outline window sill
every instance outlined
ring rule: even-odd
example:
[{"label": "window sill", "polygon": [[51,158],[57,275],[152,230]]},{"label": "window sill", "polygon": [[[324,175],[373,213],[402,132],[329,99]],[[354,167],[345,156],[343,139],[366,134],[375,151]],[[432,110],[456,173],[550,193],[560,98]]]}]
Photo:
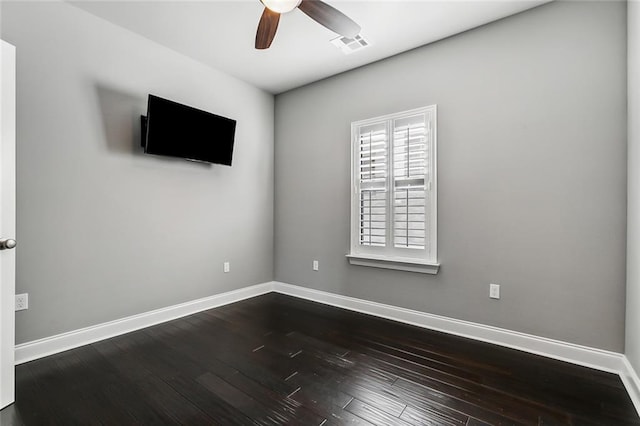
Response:
[{"label": "window sill", "polygon": [[439,263],[422,262],[410,259],[391,258],[367,255],[358,255],[348,254],[347,257],[351,265],[365,266],[413,272],[431,274],[437,274],[440,266]]}]

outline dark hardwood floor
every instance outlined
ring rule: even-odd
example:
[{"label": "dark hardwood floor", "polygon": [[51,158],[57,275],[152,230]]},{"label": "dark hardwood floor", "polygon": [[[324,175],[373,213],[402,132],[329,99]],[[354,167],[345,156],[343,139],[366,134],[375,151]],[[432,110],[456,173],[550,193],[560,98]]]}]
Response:
[{"label": "dark hardwood floor", "polygon": [[271,293],[17,366],[17,402],[0,413],[0,425],[149,424],[228,425],[580,425],[640,425],[640,420],[618,376],[513,350]]}]

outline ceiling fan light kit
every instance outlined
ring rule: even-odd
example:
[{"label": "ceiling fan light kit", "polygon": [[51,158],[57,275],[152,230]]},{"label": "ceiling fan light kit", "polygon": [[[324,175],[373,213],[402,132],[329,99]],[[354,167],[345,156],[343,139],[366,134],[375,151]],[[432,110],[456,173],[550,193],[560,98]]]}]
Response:
[{"label": "ceiling fan light kit", "polygon": [[319,0],[260,0],[265,7],[259,22],[256,35],[255,44],[255,49],[265,49],[269,48],[275,36],[281,14],[290,12],[297,8],[314,20],[325,27],[344,37],[351,38],[355,37],[360,33],[361,27],[348,17],[341,12],[324,2]]},{"label": "ceiling fan light kit", "polygon": [[299,6],[302,0],[261,0],[265,7],[269,9],[274,12],[282,14],[287,13],[292,11]]}]

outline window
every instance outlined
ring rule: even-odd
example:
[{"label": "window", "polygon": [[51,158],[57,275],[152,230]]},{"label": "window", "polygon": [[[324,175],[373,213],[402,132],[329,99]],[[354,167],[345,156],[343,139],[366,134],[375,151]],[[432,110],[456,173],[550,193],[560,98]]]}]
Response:
[{"label": "window", "polygon": [[352,123],[352,169],[351,252],[348,256],[351,264],[415,271],[413,272],[436,273],[439,266],[437,262],[436,147],[436,105],[427,107]]}]

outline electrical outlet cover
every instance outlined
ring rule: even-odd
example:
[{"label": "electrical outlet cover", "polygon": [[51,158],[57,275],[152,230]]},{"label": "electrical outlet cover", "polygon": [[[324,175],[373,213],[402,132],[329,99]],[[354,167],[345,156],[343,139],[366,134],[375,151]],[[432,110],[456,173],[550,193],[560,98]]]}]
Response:
[{"label": "electrical outlet cover", "polygon": [[500,299],[500,285],[498,284],[490,284],[490,292],[489,294],[490,298],[495,299]]},{"label": "electrical outlet cover", "polygon": [[19,294],[15,295],[15,311],[19,311],[28,309],[28,295],[29,294],[25,293],[23,294]]}]

